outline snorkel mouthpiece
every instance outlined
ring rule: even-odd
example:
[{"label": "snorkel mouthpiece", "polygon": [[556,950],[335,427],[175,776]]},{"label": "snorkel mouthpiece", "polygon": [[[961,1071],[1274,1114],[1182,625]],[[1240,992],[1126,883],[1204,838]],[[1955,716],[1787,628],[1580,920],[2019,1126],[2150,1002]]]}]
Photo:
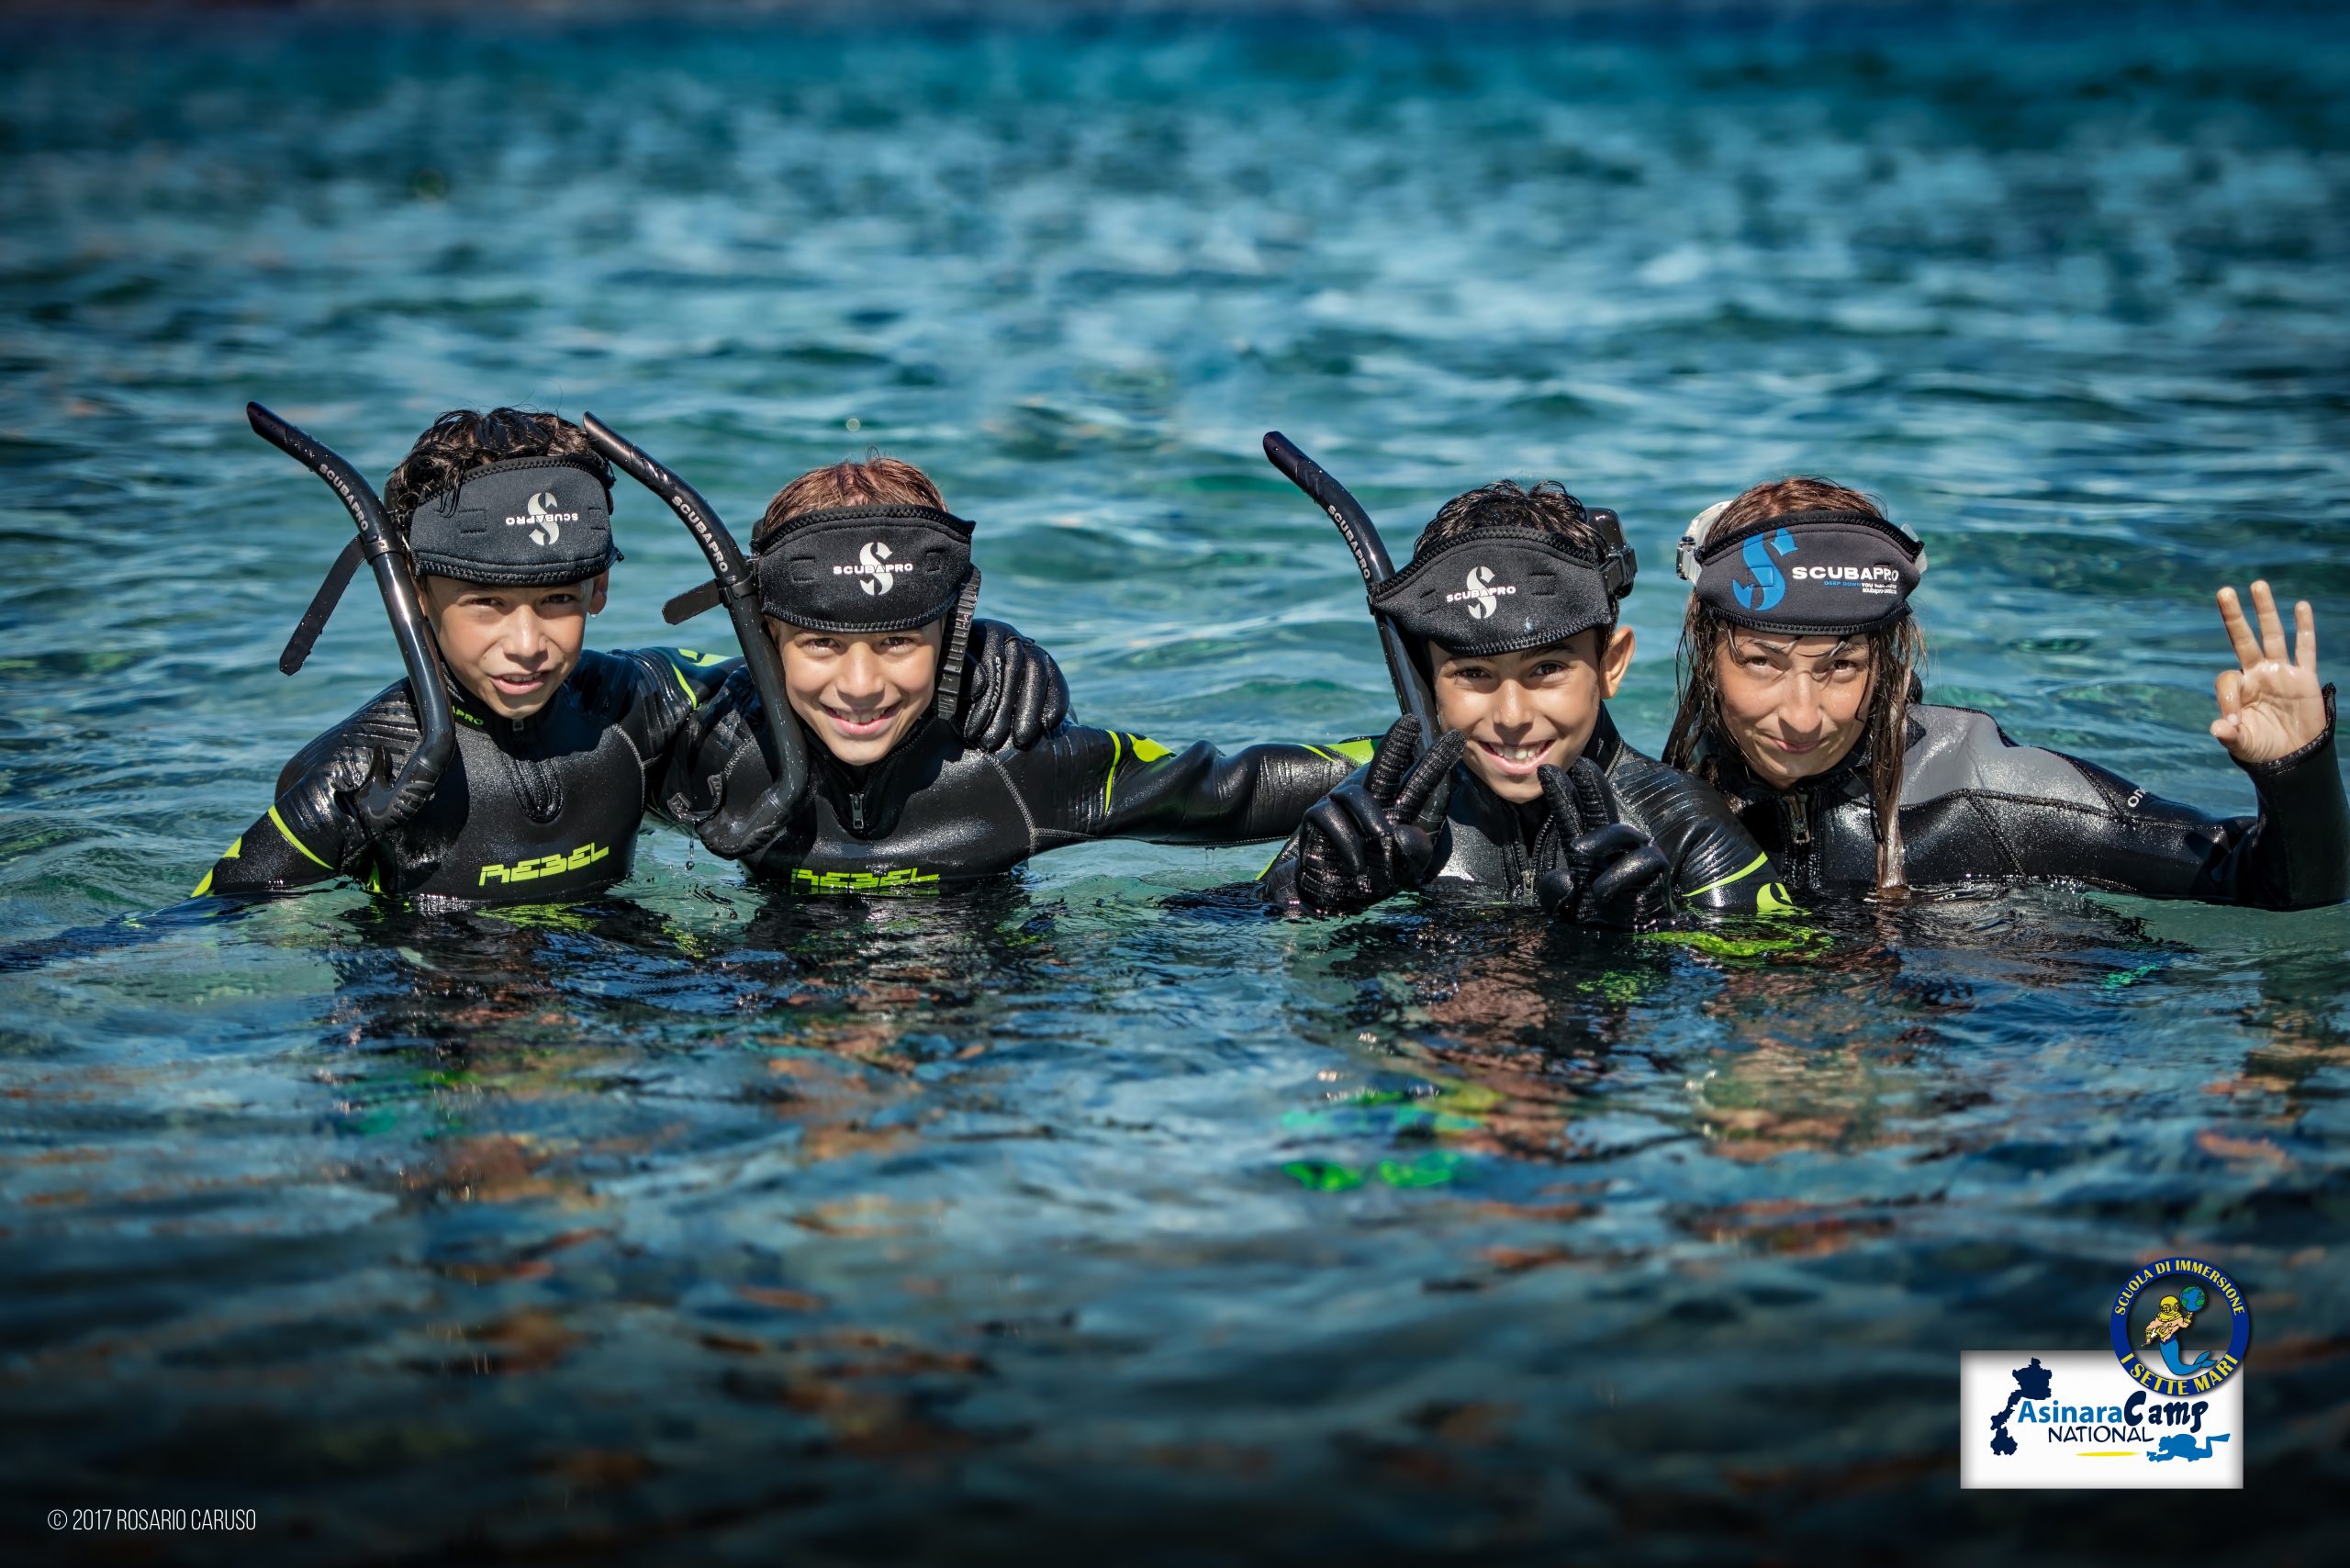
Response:
[{"label": "snorkel mouthpiece", "polygon": [[[248,402],[248,420],[256,433],[319,475],[341,497],[358,531],[358,544],[371,566],[406,667],[420,732],[420,741],[391,782],[368,785],[352,804],[370,833],[377,833],[408,816],[435,790],[454,745],[454,729],[436,644],[400,555],[400,544],[373,488],[351,464],[308,434],[255,402]],[[314,639],[349,573],[347,547],[295,638],[301,653],[308,651],[304,633]],[[290,646],[280,668],[301,666],[296,648]]]},{"label": "snorkel mouthpiece", "polygon": [[[786,697],[780,656],[762,621],[758,577],[714,510],[694,488],[590,413],[582,413],[582,427],[598,451],[663,500],[687,527],[711,566],[716,580],[708,587],[714,601],[725,603],[763,709],[762,748],[776,793],[789,805],[794,805],[809,782],[808,754]],[[684,617],[669,614],[672,623]]]}]

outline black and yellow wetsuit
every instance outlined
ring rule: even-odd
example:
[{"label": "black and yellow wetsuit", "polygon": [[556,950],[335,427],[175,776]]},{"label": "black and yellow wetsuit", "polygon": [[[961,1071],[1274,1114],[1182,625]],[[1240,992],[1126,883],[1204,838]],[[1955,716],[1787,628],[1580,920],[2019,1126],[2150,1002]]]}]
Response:
[{"label": "black and yellow wetsuit", "polygon": [[[942,884],[1000,875],[1042,851],[1102,838],[1126,837],[1169,843],[1232,844],[1279,838],[1293,830],[1304,812],[1370,755],[1370,743],[1251,745],[1225,757],[1203,742],[1175,752],[1141,735],[1064,722],[1026,751],[973,750],[940,720],[926,716],[898,748],[870,767],[850,770],[811,740],[809,793],[786,822],[736,854],[754,874],[811,894],[934,891]],[[667,811],[674,818],[705,823],[748,811],[771,782],[750,727],[760,709],[745,675],[692,720],[692,733],[680,745]]]},{"label": "black and yellow wetsuit", "polygon": [[[1637,751],[1623,740],[1604,706],[1583,754],[1602,773],[1620,820],[1643,832],[1671,866],[1673,902],[1680,908],[1721,914],[1772,914],[1793,908],[1778,868],[1716,792],[1697,780]],[[1430,834],[1435,852],[1420,888],[1431,893],[1531,904],[1537,902],[1536,879],[1563,862],[1562,833],[1547,799],[1518,805],[1495,797],[1465,763],[1452,769],[1443,819]],[[1276,880],[1281,860],[1295,856],[1292,844],[1267,874]]]},{"label": "black and yellow wetsuit", "polygon": [[[2244,767],[2256,791],[2258,815],[2221,819],[2158,797],[2096,765],[2055,751],[2015,745],[1985,712],[1941,705],[1911,705],[1899,809],[1907,885],[1919,890],[2023,881],[2058,881],[2147,896],[2288,910],[2339,902],[2350,892],[2350,818],[2333,743],[2333,692],[2328,687],[2326,733],[2288,757]],[[1875,816],[1865,748],[1796,790],[1778,791],[1756,779],[1735,751],[1721,746],[1714,773],[1753,836],[1775,854],[1798,891],[1864,891],[1876,882]]]},{"label": "black and yellow wetsuit", "polygon": [[370,782],[393,777],[420,737],[407,681],[399,681],[297,754],[280,775],[277,802],[228,850],[194,890],[197,896],[270,893],[348,876],[382,893],[449,902],[552,902],[586,897],[621,880],[631,869],[635,836],[684,723],[741,663],[670,648],[586,654],[563,687],[540,712],[520,722],[498,717],[452,682],[457,745],[437,788],[414,815],[377,838],[369,835],[349,801]]}]

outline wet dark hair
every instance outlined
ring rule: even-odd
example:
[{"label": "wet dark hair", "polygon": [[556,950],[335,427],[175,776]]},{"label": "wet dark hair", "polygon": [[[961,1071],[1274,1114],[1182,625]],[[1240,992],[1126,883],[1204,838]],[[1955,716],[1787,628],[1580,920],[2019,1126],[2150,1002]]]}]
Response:
[{"label": "wet dark hair", "polygon": [[[1867,749],[1880,893],[1906,890],[1898,806],[1906,766],[1908,706],[1914,698],[1926,656],[1925,639],[1913,613],[1852,638],[1870,650],[1872,689],[1862,745]],[[1739,750],[1722,716],[1718,661],[1732,634],[1762,635],[1736,626],[1691,596],[1676,657],[1679,701],[1662,758],[1668,765],[1691,773],[1729,797],[1736,809],[1751,803],[1722,781],[1721,758]],[[1717,536],[1743,523],[1801,510],[1850,510],[1886,515],[1875,498],[1817,476],[1793,476],[1753,486],[1734,499],[1714,524]]]},{"label": "wet dark hair", "polygon": [[[1537,530],[1561,536],[1570,545],[1597,563],[1611,548],[1580,500],[1555,480],[1540,481],[1528,489],[1511,480],[1500,480],[1458,495],[1444,503],[1417,538],[1414,549],[1415,560],[1475,531],[1507,528]],[[1609,622],[1600,629],[1603,645],[1620,611],[1619,603],[1612,609]]]},{"label": "wet dark hair", "polygon": [[481,412],[464,409],[443,413],[427,428],[386,480],[383,499],[395,527],[405,535],[419,500],[456,486],[466,475],[498,462],[545,455],[561,458],[599,477],[610,492],[615,473],[580,427],[552,414],[502,407]]},{"label": "wet dark hair", "polygon": [[786,530],[791,520],[811,512],[835,507],[898,503],[947,510],[940,491],[927,475],[913,465],[870,449],[865,462],[845,461],[806,472],[785,485],[770,501],[754,532],[753,549],[760,549]]}]

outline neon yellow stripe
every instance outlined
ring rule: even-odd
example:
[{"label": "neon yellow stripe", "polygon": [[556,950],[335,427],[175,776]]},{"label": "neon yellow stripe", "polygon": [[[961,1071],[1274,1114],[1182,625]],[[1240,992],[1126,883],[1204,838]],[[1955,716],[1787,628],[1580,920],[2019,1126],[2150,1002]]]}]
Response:
[{"label": "neon yellow stripe", "polygon": [[1130,737],[1130,752],[1138,763],[1148,763],[1171,755],[1168,748],[1145,736],[1136,735]]},{"label": "neon yellow stripe", "polygon": [[690,705],[699,708],[699,700],[691,684],[687,679],[684,674],[673,665],[673,674],[688,698]]},{"label": "neon yellow stripe", "polygon": [[1102,811],[1106,819],[1110,812],[1112,790],[1119,760],[1123,753],[1123,743],[1118,732],[1109,732],[1113,741],[1113,750],[1112,761],[1105,780],[1102,800]]},{"label": "neon yellow stripe", "polygon": [[1684,899],[1693,899],[1733,883],[1742,879],[1768,864],[1769,857],[1767,852],[1758,855],[1755,860],[1733,873],[1724,877],[1712,883],[1681,895]]},{"label": "neon yellow stripe", "polygon": [[329,863],[315,854],[297,837],[281,817],[274,804],[267,812],[268,820],[276,826],[286,841],[315,864],[329,870],[334,869]]},{"label": "neon yellow stripe", "polygon": [[1340,757],[1357,764],[1367,764],[1372,757],[1376,744],[1369,739],[1338,742],[1330,748]]},{"label": "neon yellow stripe", "polygon": [[196,886],[188,896],[192,898],[206,896],[210,890],[214,878],[214,871],[208,868],[202,879]]}]

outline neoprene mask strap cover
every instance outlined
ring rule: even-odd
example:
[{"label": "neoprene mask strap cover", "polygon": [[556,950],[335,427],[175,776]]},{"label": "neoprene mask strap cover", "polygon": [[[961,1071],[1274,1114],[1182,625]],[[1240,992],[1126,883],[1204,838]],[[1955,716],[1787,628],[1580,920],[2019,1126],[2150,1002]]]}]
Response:
[{"label": "neoprene mask strap cover", "polygon": [[1908,598],[1922,577],[1926,563],[1922,544],[1910,532],[1873,513],[1841,510],[1798,511],[1753,521],[1725,532],[1708,531],[1688,553],[1695,599],[1723,619],[1755,630],[1801,634],[1841,634],[1871,630],[1908,612]]},{"label": "neoprene mask strap cover", "polygon": [[764,613],[801,629],[839,633],[879,633],[912,629],[941,619],[954,610],[970,567],[971,523],[934,508],[890,503],[829,509],[798,517],[758,553],[757,572]]},{"label": "neoprene mask strap cover", "polygon": [[1369,593],[1373,612],[1389,617],[1408,637],[1438,644],[1454,655],[1485,656],[1546,646],[1615,619],[1615,599],[1597,564],[1567,547],[1559,536],[1537,529],[1483,529],[1446,542]]},{"label": "neoprene mask strap cover", "polygon": [[409,552],[420,572],[492,585],[550,586],[585,581],[610,568],[615,554],[610,526],[610,496],[600,476],[559,457],[540,456],[497,463],[467,474],[456,489],[428,496],[416,505],[408,527]]}]

